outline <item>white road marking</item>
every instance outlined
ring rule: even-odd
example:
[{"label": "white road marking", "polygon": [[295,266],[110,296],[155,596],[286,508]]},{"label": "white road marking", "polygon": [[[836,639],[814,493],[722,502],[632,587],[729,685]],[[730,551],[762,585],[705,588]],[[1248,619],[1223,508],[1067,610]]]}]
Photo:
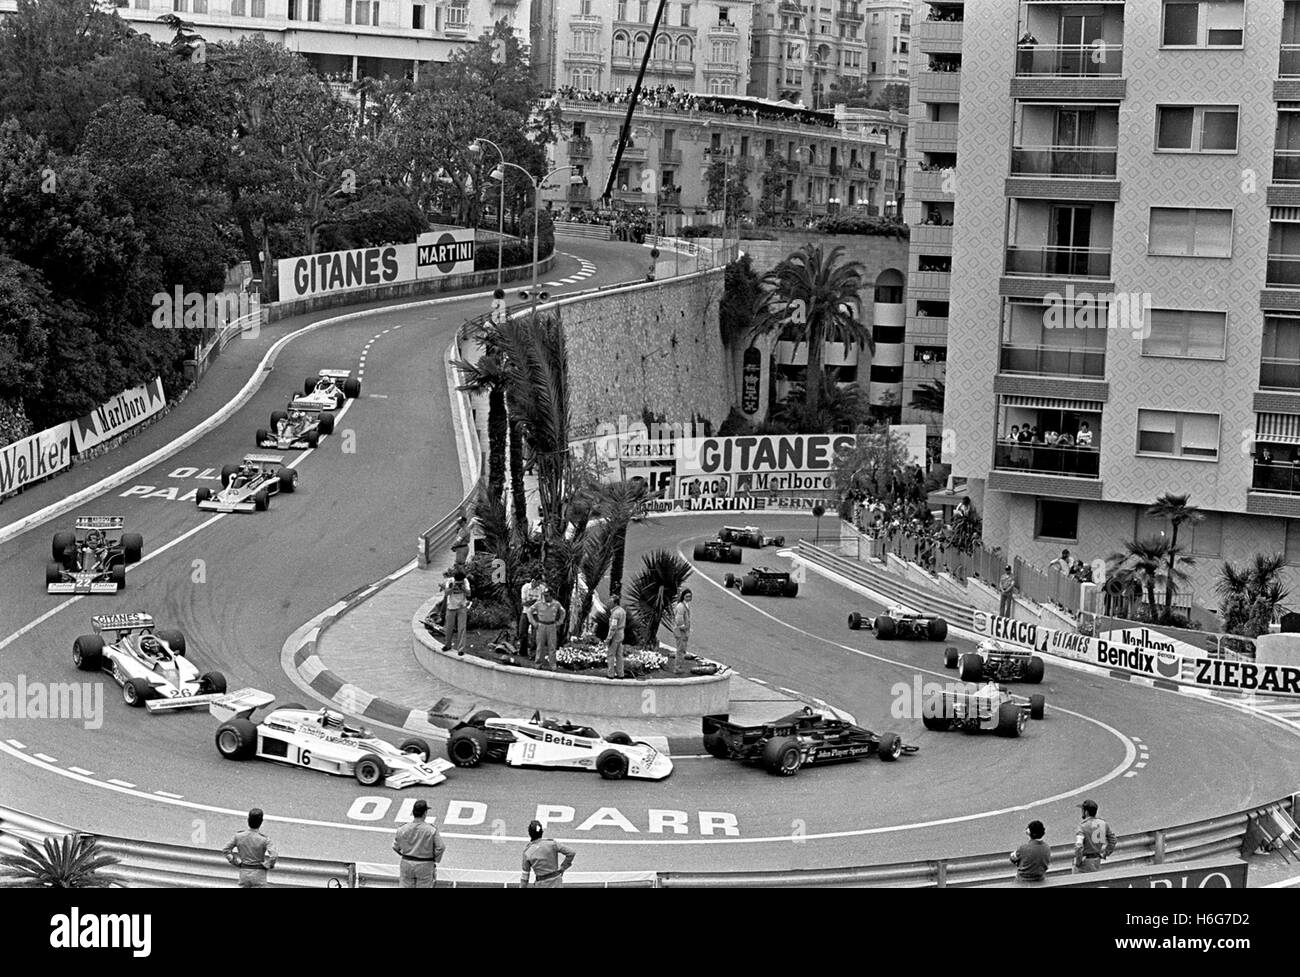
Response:
[{"label": "white road marking", "polygon": [[57,764],[57,759],[46,754],[42,753],[35,753],[34,755],[37,759],[49,764]]},{"label": "white road marking", "polygon": [[90,777],[94,776],[93,772],[76,766],[69,766],[69,770],[75,773],[85,776]]},{"label": "white road marking", "polygon": [[17,749],[22,750],[26,749],[25,744],[15,739],[8,739],[6,742],[13,747]]},{"label": "white road marking", "polygon": [[117,779],[108,779],[107,783],[120,787],[130,789],[134,789],[137,785]]},{"label": "white road marking", "polygon": [[167,798],[179,800],[183,798],[183,795],[176,794],[160,790],[156,790],[152,792],[156,795]]}]

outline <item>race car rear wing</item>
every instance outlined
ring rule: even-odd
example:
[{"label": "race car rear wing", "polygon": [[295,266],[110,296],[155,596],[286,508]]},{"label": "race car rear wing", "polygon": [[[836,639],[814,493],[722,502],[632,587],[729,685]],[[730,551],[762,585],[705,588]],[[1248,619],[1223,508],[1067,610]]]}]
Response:
[{"label": "race car rear wing", "polygon": [[321,369],[318,375],[323,378],[334,379],[345,379],[349,378],[351,374],[351,370],[327,369]]},{"label": "race car rear wing", "polygon": [[215,697],[209,703],[209,713],[221,722],[226,722],[235,718],[247,718],[255,710],[269,704],[275,700],[275,695],[252,688],[246,688]]},{"label": "race car rear wing", "polygon": [[320,412],[327,409],[327,406],[320,401],[315,401],[300,397],[296,397],[287,404],[288,409],[310,412]]},{"label": "race car rear wing", "polygon": [[277,454],[264,454],[252,453],[244,456],[243,463],[262,465],[279,465],[283,464],[284,456]]},{"label": "race car rear wing", "polygon": [[124,526],[124,517],[85,516],[76,518],[73,527],[77,530],[121,530]]},{"label": "race car rear wing", "polygon": [[153,628],[155,624],[153,617],[149,614],[142,612],[131,612],[97,615],[91,617],[91,629],[96,633],[106,630],[129,631],[149,629]]},{"label": "race car rear wing", "polygon": [[746,526],[742,527],[736,526],[723,526],[723,532],[758,533],[758,527],[752,526]]}]

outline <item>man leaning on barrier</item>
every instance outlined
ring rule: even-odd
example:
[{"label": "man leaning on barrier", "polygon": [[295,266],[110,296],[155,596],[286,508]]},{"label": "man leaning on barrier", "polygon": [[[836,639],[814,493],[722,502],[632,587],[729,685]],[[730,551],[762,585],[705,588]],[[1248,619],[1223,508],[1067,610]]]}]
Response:
[{"label": "man leaning on barrier", "polygon": [[239,888],[258,888],[267,887],[268,871],[275,866],[278,856],[269,839],[260,830],[264,816],[262,809],[254,808],[249,811],[247,818],[248,827],[237,832],[223,850],[223,854],[228,862],[239,869]]}]

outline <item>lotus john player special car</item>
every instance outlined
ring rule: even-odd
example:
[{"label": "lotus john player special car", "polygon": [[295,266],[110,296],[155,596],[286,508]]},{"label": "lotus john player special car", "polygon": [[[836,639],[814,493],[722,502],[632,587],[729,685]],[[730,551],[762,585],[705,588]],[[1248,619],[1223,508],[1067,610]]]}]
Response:
[{"label": "lotus john player special car", "polygon": [[256,441],[259,447],[281,450],[315,448],[321,438],[333,432],[335,420],[333,412],[325,409],[317,402],[302,398],[296,398],[288,403],[286,410],[273,412],[270,416],[270,429],[259,429],[256,433]]},{"label": "lotus john player special car", "polygon": [[857,760],[874,754],[888,762],[917,752],[918,747],[903,745],[899,736],[891,732],[879,734],[837,718],[826,717],[807,707],[768,724],[744,726],[730,722],[727,715],[704,716],[702,724],[706,751],[715,757],[763,765],[770,773],[781,776],[793,776],[804,766]]},{"label": "lotus john player special car", "polygon": [[770,537],[763,535],[758,527],[749,526],[747,527],[725,527],[719,532],[718,537],[721,541],[751,548],[762,548],[770,545],[779,547],[785,544],[784,536]]},{"label": "lotus john player special car", "polygon": [[693,558],[698,561],[704,561],[723,562],[739,564],[742,562],[742,553],[739,546],[728,543],[721,539],[715,539],[694,545]]},{"label": "lotus john player special car", "polygon": [[448,761],[432,757],[428,742],[412,736],[396,747],[365,729],[348,725],[341,713],[327,709],[311,710],[293,702],[270,711],[257,723],[250,718],[256,710],[274,701],[269,693],[249,689],[209,704],[209,711],[222,722],[215,735],[216,748],[225,759],[238,760],[257,758],[340,776],[353,777],[363,787],[383,786],[395,790],[417,785],[434,786],[446,780],[445,772],[453,766]]},{"label": "lotus john player special car", "polygon": [[269,507],[271,496],[281,493],[291,494],[297,489],[298,471],[283,466],[283,456],[270,454],[247,454],[239,465],[224,465],[221,474],[222,488],[216,491],[206,488],[197,489],[196,504],[200,509],[222,512],[240,512],[263,511]]},{"label": "lotus john player special car", "polygon": [[991,682],[983,685],[969,684],[954,684],[931,693],[923,704],[923,724],[928,730],[943,731],[958,729],[971,733],[993,731],[1002,736],[1017,737],[1022,734],[1028,717],[1039,721],[1045,714],[1045,697],[1041,695],[1023,697],[1009,694],[1004,686]]},{"label": "lotus john player special car", "polygon": [[852,611],[848,616],[848,627],[853,630],[872,630],[879,639],[903,638],[939,641],[947,636],[947,622],[938,616],[921,614],[896,603],[886,613],[873,617]]},{"label": "lotus john player special car", "polygon": [[351,378],[349,370],[320,370],[318,377],[305,379],[302,399],[317,405],[322,409],[341,409],[347,399],[355,399],[360,396],[361,385],[359,380]]},{"label": "lotus john player special car", "polygon": [[1014,648],[993,640],[980,641],[974,653],[959,654],[958,649],[951,647],[945,649],[944,667],[958,669],[960,679],[965,682],[976,682],[985,681],[1039,683],[1043,681],[1045,670],[1044,660],[1026,649]]},{"label": "lotus john player special car", "polygon": [[790,573],[767,567],[755,567],[741,577],[729,573],[724,576],[724,586],[728,588],[738,587],[741,594],[792,597],[798,596],[798,583],[791,579]]},{"label": "lotus john player special car", "polygon": [[[226,678],[218,671],[202,673],[185,656],[185,639],[179,631],[157,631],[151,615],[139,612],[92,616],[91,622],[94,634],[78,636],[73,645],[73,659],[77,668],[84,671],[104,671],[121,686],[124,701],[131,707],[147,706],[151,712],[193,707],[204,704],[226,692]],[[112,640],[106,642],[102,634],[107,631],[114,632]]]},{"label": "lotus john player special car", "polygon": [[125,586],[126,567],[141,560],[143,541],[139,534],[121,532],[125,521],[119,517],[80,517],[75,520],[74,531],[54,534],[52,545],[52,561],[47,566],[46,576],[47,592],[53,594],[85,594],[116,593]]},{"label": "lotus john player special car", "polygon": [[489,709],[475,713],[452,729],[447,746],[448,754],[454,764],[461,767],[475,767],[485,759],[506,763],[511,766],[565,769],[593,770],[606,780],[633,779],[663,780],[673,772],[672,760],[647,743],[635,741],[626,733],[614,732],[603,738],[592,728],[543,718],[536,711],[530,719],[503,719]]}]

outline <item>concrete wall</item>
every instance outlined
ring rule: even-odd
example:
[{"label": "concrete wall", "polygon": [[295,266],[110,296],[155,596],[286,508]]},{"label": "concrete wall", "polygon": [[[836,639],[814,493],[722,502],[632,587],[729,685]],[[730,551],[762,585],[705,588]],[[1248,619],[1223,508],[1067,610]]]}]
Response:
[{"label": "concrete wall", "polygon": [[[751,256],[755,270],[761,274],[771,269],[783,259],[806,243],[820,244],[827,252],[837,246],[843,246],[849,259],[860,261],[867,269],[866,281],[874,285],[876,275],[891,267],[906,275],[908,256],[908,240],[872,235],[832,235],[808,231],[782,231],[775,241],[740,239],[739,248]],[[716,251],[722,247],[721,239],[701,238],[697,242]],[[867,294],[863,308],[869,308],[871,299]]]}]

